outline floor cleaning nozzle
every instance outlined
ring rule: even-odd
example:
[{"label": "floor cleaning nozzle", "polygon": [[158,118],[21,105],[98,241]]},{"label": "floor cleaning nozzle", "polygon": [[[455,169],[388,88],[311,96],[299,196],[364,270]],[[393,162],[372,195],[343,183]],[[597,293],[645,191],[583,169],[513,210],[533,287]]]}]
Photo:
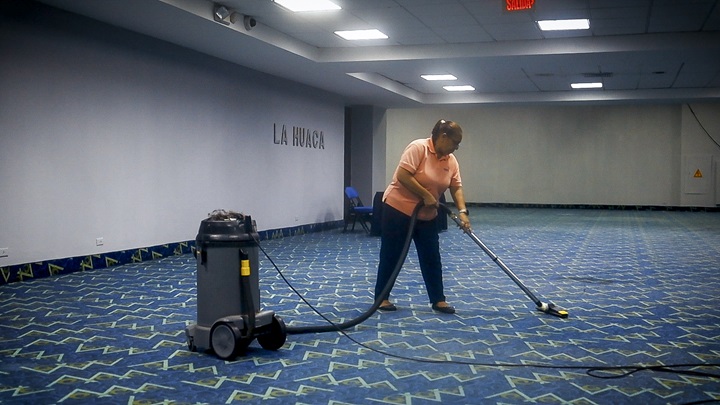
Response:
[{"label": "floor cleaning nozzle", "polygon": [[541,302],[537,309],[539,311],[555,316],[562,318],[567,318],[569,314],[567,310],[564,309],[557,306],[551,302],[549,303],[545,303]]},{"label": "floor cleaning nozzle", "polygon": [[446,206],[444,204],[440,204],[450,217],[489,257],[515,282],[536,305],[538,310],[547,314],[563,318],[568,318],[568,311],[559,307],[552,303],[544,303],[539,300],[502,261],[495,253],[491,250],[468,228],[463,228],[463,224],[459,218]]}]

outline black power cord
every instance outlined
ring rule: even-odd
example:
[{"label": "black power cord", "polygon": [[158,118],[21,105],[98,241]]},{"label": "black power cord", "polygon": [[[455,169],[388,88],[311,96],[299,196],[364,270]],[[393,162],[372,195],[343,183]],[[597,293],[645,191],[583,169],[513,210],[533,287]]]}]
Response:
[{"label": "black power cord", "polygon": [[[373,315],[383,301],[381,297],[388,295],[401,269],[407,255],[412,239],[412,235],[415,225],[418,213],[423,206],[422,202],[417,204],[412,214],[408,230],[401,254],[388,282],[371,307],[359,316],[349,320],[340,324],[335,324],[325,317],[304,299],[290,284],[264,250],[260,247],[264,254],[272,262],[276,269],[288,286],[309,306],[329,323],[328,325],[293,327],[287,327],[286,332],[289,334],[300,334],[326,332],[331,332],[346,329],[357,325],[363,322]],[[255,241],[260,246],[259,241]]]},{"label": "black power cord", "polygon": [[720,144],[712,137],[706,128],[705,128],[693,109],[690,104],[687,104],[687,106],[690,111],[698,124],[705,133],[710,140],[717,146],[720,148]]}]

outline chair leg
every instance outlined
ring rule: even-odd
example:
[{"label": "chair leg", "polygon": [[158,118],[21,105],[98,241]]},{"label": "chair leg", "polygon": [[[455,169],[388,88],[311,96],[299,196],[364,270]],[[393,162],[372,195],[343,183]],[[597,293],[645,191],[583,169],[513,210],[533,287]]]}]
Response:
[{"label": "chair leg", "polygon": [[370,230],[366,223],[366,219],[367,218],[364,217],[360,218],[360,222],[364,230],[369,234],[370,232]]}]

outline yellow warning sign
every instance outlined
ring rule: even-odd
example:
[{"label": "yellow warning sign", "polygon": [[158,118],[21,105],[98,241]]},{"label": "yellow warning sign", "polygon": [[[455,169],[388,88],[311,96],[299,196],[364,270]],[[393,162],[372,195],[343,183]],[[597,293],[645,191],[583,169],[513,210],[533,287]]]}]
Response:
[{"label": "yellow warning sign", "polygon": [[700,169],[697,169],[694,175],[694,178],[701,178],[703,177],[702,173]]}]

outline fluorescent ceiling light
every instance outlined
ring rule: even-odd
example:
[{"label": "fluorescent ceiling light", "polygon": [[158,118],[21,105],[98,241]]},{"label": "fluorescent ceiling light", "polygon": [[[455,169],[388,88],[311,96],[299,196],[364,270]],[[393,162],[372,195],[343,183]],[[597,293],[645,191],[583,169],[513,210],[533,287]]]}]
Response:
[{"label": "fluorescent ceiling light", "polygon": [[572,83],[571,86],[574,89],[585,89],[598,88],[602,88],[603,84],[599,82],[591,82],[589,83]]},{"label": "fluorescent ceiling light", "polygon": [[377,29],[370,29],[368,30],[361,30],[339,31],[335,31],[335,34],[347,40],[357,40],[380,39],[386,39],[389,37]]},{"label": "fluorescent ceiling light", "polygon": [[589,19],[569,19],[567,20],[542,20],[537,22],[541,30],[545,31],[562,30],[570,30],[589,29]]},{"label": "fluorescent ceiling light", "polygon": [[456,79],[458,78],[453,75],[449,74],[428,74],[424,75],[421,75],[421,79],[422,78],[429,81],[441,81],[458,80]]},{"label": "fluorescent ceiling light", "polygon": [[318,11],[338,10],[342,8],[329,0],[273,0],[274,2],[291,11],[295,12]]},{"label": "fluorescent ceiling light", "polygon": [[469,91],[473,91],[476,89],[472,86],[468,85],[454,85],[450,86],[444,86],[443,88],[448,91],[455,92]]}]

